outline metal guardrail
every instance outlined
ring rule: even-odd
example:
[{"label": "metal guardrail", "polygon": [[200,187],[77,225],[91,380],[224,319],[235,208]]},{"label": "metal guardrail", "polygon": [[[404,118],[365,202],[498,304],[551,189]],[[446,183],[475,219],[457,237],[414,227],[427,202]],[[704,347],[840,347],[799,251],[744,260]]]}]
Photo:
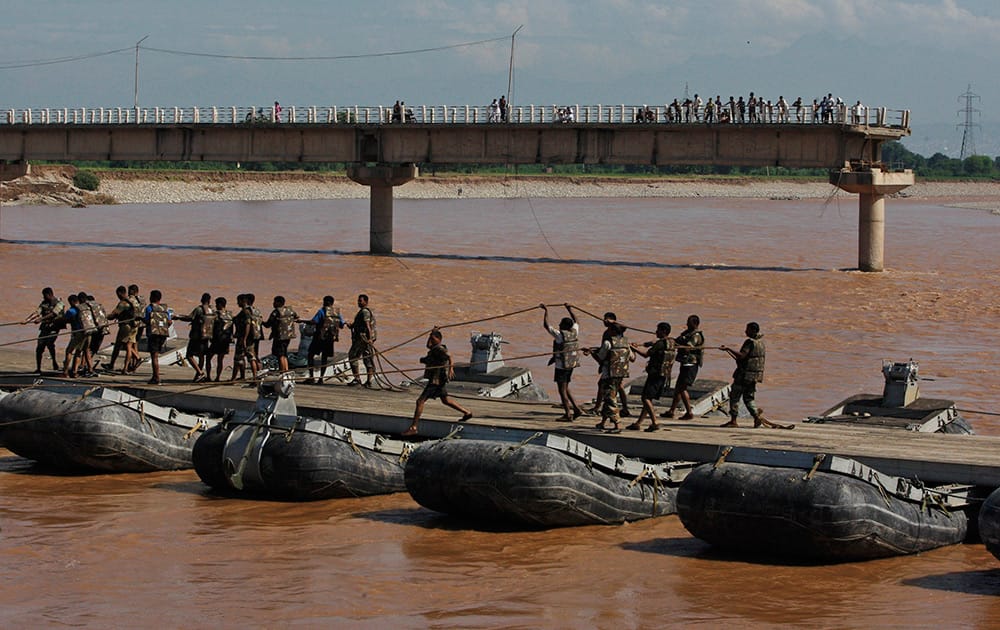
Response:
[{"label": "metal guardrail", "polygon": [[431,105],[405,106],[404,116],[394,116],[392,106],[291,106],[282,108],[238,106],[180,107],[14,108],[0,111],[0,125],[232,124],[400,124],[399,118],[405,118],[406,123],[435,124],[572,123],[581,124],[671,124],[686,125],[735,123],[798,125],[827,124],[909,129],[910,111],[877,107],[840,105],[824,111],[805,104],[801,107],[763,107],[752,117],[747,113],[741,118],[738,110],[724,102],[721,110],[667,105],[521,105],[508,107],[506,120],[499,120],[498,111],[487,106],[465,105]]}]

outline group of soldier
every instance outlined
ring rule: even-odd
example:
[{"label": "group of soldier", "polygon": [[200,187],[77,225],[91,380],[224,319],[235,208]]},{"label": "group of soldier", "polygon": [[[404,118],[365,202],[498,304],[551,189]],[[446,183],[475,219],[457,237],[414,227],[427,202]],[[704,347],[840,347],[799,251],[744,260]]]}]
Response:
[{"label": "group of soldier", "polygon": [[[193,382],[211,382],[214,359],[216,383],[221,379],[224,360],[235,343],[231,380],[245,379],[248,366],[254,380],[261,369],[260,345],[265,329],[270,329],[271,351],[282,373],[289,371],[288,349],[300,323],[311,340],[307,350],[308,384],[321,384],[343,327],[351,330],[351,347],[348,355],[353,379],[348,384],[374,386],[376,322],[366,294],[357,296],[358,311],[352,321],[345,320],[329,294],[311,319],[301,319],[281,295],[273,297],[271,313],[265,319],[252,293],[237,295],[235,311],[229,311],[226,298],[203,293],[199,304],[187,315],[177,314],[163,302],[160,290],[150,291],[148,303],[140,297],[138,285],[117,287],[118,304],[109,313],[93,296],[83,292],[67,297],[68,307],[47,287],[42,291],[43,301],[23,322],[39,324],[35,371],[40,374],[43,356],[48,349],[54,369],[67,378],[96,376],[96,356],[114,321],[119,327],[106,372],[113,372],[119,355],[125,353],[120,374],[133,373],[140,364],[138,337],[145,331],[152,370],[151,384],[160,384],[159,358],[174,320],[190,323],[186,360],[195,371]],[[594,412],[602,418],[595,428],[612,433],[621,432],[620,418],[630,416],[623,384],[637,355],[647,359],[640,415],[626,430],[641,430],[644,420],[649,419],[648,433],[660,428],[653,405],[670,386],[674,363],[680,364],[670,407],[660,417],[672,418],[683,405],[682,421],[694,418],[689,389],[694,383],[704,359],[705,341],[698,315],[688,316],[684,332],[672,339],[670,323],[660,321],[655,330],[655,339],[639,345],[628,340],[626,330],[613,312],[604,313],[601,345],[581,348],[579,322],[572,306],[565,304],[568,316],[562,318],[557,329],[550,325],[547,308],[543,303],[543,327],[553,338],[551,363],[564,414],[559,420],[571,423],[585,413],[569,390],[573,372],[580,364],[580,355],[591,356],[600,368]],[[751,321],[745,328],[746,339],[738,350],[720,345],[736,362],[730,399],[728,427],[738,427],[738,404],[741,399],[758,427],[781,427],[767,420],[755,403],[756,387],[764,378],[765,347],[759,325]],[[415,435],[425,402],[433,398],[462,413],[462,422],[473,414],[448,396],[446,385],[454,376],[453,363],[439,329],[433,329],[426,340],[428,353],[423,359],[427,384],[417,401],[412,424],[403,435]],[[70,333],[62,367],[58,366],[55,343],[58,332],[68,325]],[[361,379],[360,364],[365,365],[365,381]]]},{"label": "group of soldier", "polygon": [[[595,428],[611,433],[621,433],[620,417],[630,417],[623,383],[629,376],[629,364],[639,356],[647,358],[645,383],[641,395],[642,409],[636,421],[625,428],[629,430],[641,430],[644,419],[651,421],[645,431],[652,432],[660,429],[652,402],[661,398],[670,384],[674,363],[680,365],[670,407],[660,417],[673,418],[681,404],[686,412],[679,419],[688,420],[694,417],[689,390],[695,381],[704,358],[705,340],[697,314],[687,317],[685,330],[675,338],[671,338],[671,325],[665,321],[657,324],[654,339],[640,345],[629,341],[626,335],[627,327],[619,322],[614,312],[606,312],[603,317],[604,330],[600,346],[581,348],[578,321],[572,305],[566,304],[567,317],[562,318],[557,329],[550,325],[546,305],[539,305],[543,312],[543,326],[553,338],[553,352],[550,364],[554,364],[554,380],[557,385],[564,414],[559,421],[571,422],[584,414],[570,391],[571,374],[580,364],[580,355],[592,356],[599,365],[599,376],[595,407],[591,412],[600,414],[601,420]],[[738,350],[722,345],[718,349],[728,353],[736,362],[729,408],[730,421],[722,426],[738,427],[738,404],[741,399],[754,420],[754,427],[780,427],[765,418],[755,401],[757,383],[763,380],[765,356],[765,348],[760,327],[756,322],[749,322],[745,329],[746,339]]]},{"label": "group of soldier", "polygon": [[[113,322],[118,324],[118,331],[108,364],[99,369],[113,373],[119,355],[125,353],[120,374],[133,373],[140,366],[139,339],[144,332],[153,374],[148,384],[161,384],[159,360],[174,321],[189,322],[190,328],[185,356],[187,362],[195,371],[193,382],[211,382],[212,364],[215,360],[215,381],[220,381],[225,358],[235,343],[231,380],[245,379],[248,366],[254,379],[261,369],[260,346],[266,328],[270,330],[271,354],[277,358],[280,371],[288,372],[288,349],[300,322],[312,339],[308,348],[309,378],[306,382],[320,384],[342,328],[351,330],[350,362],[353,378],[351,385],[373,386],[376,323],[365,293],[357,297],[358,312],[352,321],[345,321],[331,296],[324,296],[322,305],[311,319],[302,320],[281,295],[274,297],[270,314],[266,319],[255,304],[255,295],[251,293],[237,295],[235,310],[229,310],[226,298],[203,293],[199,304],[187,315],[177,314],[164,302],[161,290],[150,291],[148,302],[139,295],[138,285],[117,287],[118,304],[110,313],[92,296],[83,291],[67,298],[68,305],[58,298],[49,286],[42,291],[42,302],[22,323],[38,323],[39,329],[36,351],[36,373],[41,374],[45,352],[50,353],[53,369],[66,378],[97,376],[99,368],[96,357]],[[71,331],[61,368],[57,359],[56,338],[67,326]],[[361,379],[360,364],[365,365],[365,381]],[[313,366],[318,356],[321,364]]]}]

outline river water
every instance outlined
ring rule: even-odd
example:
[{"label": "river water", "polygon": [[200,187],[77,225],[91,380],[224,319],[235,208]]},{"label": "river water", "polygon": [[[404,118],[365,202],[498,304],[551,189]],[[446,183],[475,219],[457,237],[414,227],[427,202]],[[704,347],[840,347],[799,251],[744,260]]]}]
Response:
[{"label": "river water", "polygon": [[[625,323],[647,330],[663,319],[680,331],[688,314],[699,314],[709,345],[739,345],[746,321],[760,321],[768,346],[767,376],[757,398],[773,419],[792,422],[824,410],[852,393],[881,391],[881,360],[919,360],[924,396],[955,399],[980,433],[1000,435],[1000,419],[976,411],[1000,412],[995,366],[1000,358],[1000,302],[997,298],[999,216],[908,199],[887,202],[886,273],[857,273],[857,201],[849,195],[826,202],[717,199],[533,199],[396,201],[395,258],[368,257],[367,200],[109,206],[84,208],[2,207],[0,256],[0,321],[11,322],[29,313],[48,284],[60,295],[85,289],[110,306],[118,283],[161,289],[172,308],[190,310],[204,291],[234,299],[236,293],[253,291],[266,306],[279,293],[302,315],[313,314],[323,294],[332,293],[349,316],[358,292],[370,294],[383,348],[440,325],[510,313],[539,304],[569,302],[596,314],[613,309]],[[1000,564],[980,545],[956,546],[911,557],[821,567],[758,564],[719,554],[687,534],[675,516],[622,526],[529,532],[476,530],[424,510],[404,495],[300,504],[221,499],[208,494],[193,471],[140,475],[51,476],[0,450],[0,626],[91,626],[510,627],[652,627],[666,624],[842,627],[955,625],[992,627],[1000,624]],[[473,330],[502,332],[507,358],[544,352],[551,343],[535,310],[483,324],[446,329],[446,343],[464,360]],[[706,357],[705,377],[728,379],[733,363],[717,350]],[[423,347],[417,341],[392,352],[394,363],[413,368]],[[33,336],[28,327],[0,327],[0,343]],[[543,357],[522,359],[546,386],[550,376]],[[599,340],[599,323],[583,316],[583,340]],[[581,399],[593,393],[587,367],[575,387]]]}]

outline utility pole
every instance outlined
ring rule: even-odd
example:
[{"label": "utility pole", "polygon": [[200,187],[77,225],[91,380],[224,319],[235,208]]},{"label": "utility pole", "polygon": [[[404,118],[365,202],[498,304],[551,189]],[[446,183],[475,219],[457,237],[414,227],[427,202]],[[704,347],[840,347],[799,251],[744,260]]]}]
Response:
[{"label": "utility pole", "polygon": [[971,88],[971,84],[969,84],[966,92],[958,97],[959,101],[965,100],[965,106],[957,112],[964,115],[964,122],[956,126],[963,128],[963,135],[960,156],[960,160],[964,160],[965,158],[976,154],[976,150],[974,140],[974,128],[981,126],[974,122],[974,115],[978,115],[982,112],[972,106],[973,99],[980,99],[979,95],[972,93]]},{"label": "utility pole", "polygon": [[[513,81],[514,59],[514,50],[515,38],[517,34],[523,27],[521,24],[512,34],[511,39],[511,43],[510,58],[508,79],[507,100],[507,106],[509,110],[512,106],[513,100]],[[506,112],[504,112],[504,113],[506,117]]]},{"label": "utility pole", "polygon": [[135,47],[135,67],[134,90],[134,108],[138,110],[138,91],[139,69],[139,52],[140,44],[150,36],[148,34],[136,42]]}]

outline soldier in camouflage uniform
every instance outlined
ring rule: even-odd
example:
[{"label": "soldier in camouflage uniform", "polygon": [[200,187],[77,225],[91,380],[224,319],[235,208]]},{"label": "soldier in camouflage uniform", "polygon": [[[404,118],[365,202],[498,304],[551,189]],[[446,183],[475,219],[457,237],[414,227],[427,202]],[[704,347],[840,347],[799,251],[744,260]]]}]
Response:
[{"label": "soldier in camouflage uniform", "polygon": [[696,315],[689,315],[685,331],[675,339],[676,345],[678,350],[676,359],[680,366],[678,377],[674,388],[674,394],[670,409],[663,413],[661,417],[672,418],[679,403],[683,403],[686,412],[680,419],[685,420],[694,419],[688,389],[695,382],[699,370],[703,362],[703,348],[705,341],[703,333],[699,328],[701,319]]},{"label": "soldier in camouflage uniform", "polygon": [[36,348],[36,374],[41,374],[41,363],[46,349],[48,349],[54,370],[60,370],[57,359],[57,354],[55,346],[55,341],[59,331],[64,326],[61,322],[63,314],[66,309],[62,301],[55,296],[52,287],[45,287],[42,292],[43,299],[35,311],[24,320],[23,324],[35,323],[39,324],[38,338]]},{"label": "soldier in camouflage uniform", "polygon": [[278,358],[280,372],[285,373],[289,371],[288,352],[290,341],[296,337],[296,323],[299,318],[296,312],[286,305],[285,297],[279,295],[273,298],[273,309],[267,321],[263,322],[263,326],[271,330],[270,338],[272,342],[272,354]]},{"label": "soldier in camouflage uniform", "polygon": [[676,345],[674,340],[670,338],[671,328],[670,324],[666,322],[660,322],[657,326],[655,333],[657,338],[656,342],[646,342],[643,346],[649,350],[641,348],[635,344],[631,344],[632,349],[639,355],[648,358],[646,369],[646,379],[641,396],[643,408],[637,420],[626,428],[630,430],[640,430],[644,416],[650,417],[651,423],[645,432],[652,432],[659,429],[652,400],[658,400],[662,395],[665,389],[669,384],[676,353]]},{"label": "soldier in camouflage uniform", "polygon": [[[624,333],[627,328],[610,320],[607,324],[608,332],[599,348],[585,348],[583,352],[591,356],[599,363],[602,385],[600,389],[602,396],[598,403],[600,407],[601,421],[595,427],[610,433],[620,433],[618,395],[618,390],[622,383],[629,376],[628,364],[635,360],[635,356]],[[608,421],[614,425],[610,428],[605,428]]]},{"label": "soldier in camouflage uniform", "polygon": [[754,419],[754,428],[764,427],[771,428],[787,428],[771,422],[764,417],[762,412],[755,404],[756,384],[763,381],[765,358],[765,347],[758,322],[751,322],[746,325],[745,333],[747,337],[738,352],[724,345],[719,348],[732,356],[736,362],[736,369],[733,374],[733,383],[731,389],[729,411],[731,420],[721,426],[726,427],[739,427],[737,420],[739,400],[742,399],[748,411]]}]

